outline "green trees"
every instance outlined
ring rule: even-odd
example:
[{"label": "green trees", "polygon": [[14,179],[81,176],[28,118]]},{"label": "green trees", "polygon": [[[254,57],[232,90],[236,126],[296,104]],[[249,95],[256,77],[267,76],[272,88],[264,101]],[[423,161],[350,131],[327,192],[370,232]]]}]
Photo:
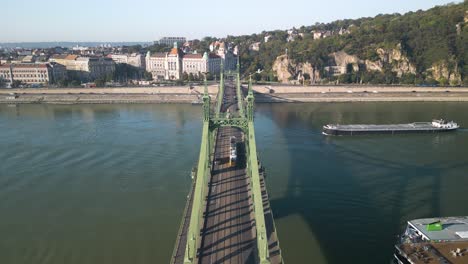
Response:
[{"label": "green trees", "polygon": [[95,80],[96,87],[105,87],[106,81],[104,78],[100,78]]},{"label": "green trees", "polygon": [[144,73],[144,79],[147,81],[152,81],[153,79],[153,77],[151,73],[146,71]]},{"label": "green trees", "polygon": [[152,52],[150,53],[168,52],[171,50],[172,46],[163,45],[155,44],[153,45],[148,47],[147,50],[148,51]]},{"label": "green trees", "polygon": [[[463,3],[447,5],[433,8],[426,11],[409,12],[403,15],[397,14],[379,15],[373,18],[364,18],[352,20],[340,20],[326,24],[317,24],[300,28],[299,32],[303,33],[303,37],[287,43],[288,32],[280,30],[238,37],[229,36],[226,40],[240,46],[240,55],[243,73],[250,73],[260,68],[264,70],[261,79],[275,74],[272,67],[277,57],[285,54],[296,63],[307,62],[311,63],[317,71],[324,72],[324,67],[334,65],[329,56],[332,52],[343,51],[360,59],[374,62],[386,60],[376,51],[380,48],[386,51],[399,50],[416,68],[416,74],[408,72],[399,77],[393,71],[389,61],[382,72],[361,69],[357,72],[349,72],[344,76],[338,77],[341,82],[396,84],[428,84],[453,85],[457,82],[443,77],[438,80],[434,80],[429,71],[433,65],[442,61],[446,63],[450,72],[459,72],[463,83],[468,86],[468,24],[464,22],[465,13],[468,8],[468,0]],[[315,40],[311,31],[329,32],[331,36]],[[249,45],[261,41],[259,52],[248,50]],[[271,36],[266,44],[263,39],[267,35]],[[327,80],[331,81],[335,79],[328,75]]]},{"label": "green trees", "polygon": [[18,80],[14,80],[11,85],[12,88],[19,88],[23,85],[25,84],[23,82]]}]

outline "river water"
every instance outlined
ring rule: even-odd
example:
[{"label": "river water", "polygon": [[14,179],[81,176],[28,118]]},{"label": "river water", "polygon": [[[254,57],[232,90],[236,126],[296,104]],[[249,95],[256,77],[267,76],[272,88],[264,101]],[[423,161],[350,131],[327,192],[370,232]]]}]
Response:
[{"label": "river water", "polygon": [[[190,183],[190,171],[197,161],[201,134],[201,107],[188,105],[149,105],[0,105],[0,263],[45,263],[49,264],[100,263],[169,263]],[[319,103],[314,104],[258,104],[256,111],[256,134],[260,157],[267,170],[267,183],[284,258],[287,263],[389,263],[397,236],[403,229],[408,219],[437,216],[468,215],[468,130],[442,134],[382,136],[324,137],[320,128],[326,123],[399,123],[430,120],[437,117],[446,117],[468,126],[468,103]]]}]

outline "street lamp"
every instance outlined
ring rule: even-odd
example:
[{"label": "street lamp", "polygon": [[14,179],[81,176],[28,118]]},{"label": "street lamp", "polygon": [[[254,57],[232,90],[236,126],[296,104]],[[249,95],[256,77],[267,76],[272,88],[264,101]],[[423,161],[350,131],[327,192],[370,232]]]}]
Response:
[{"label": "street lamp", "polygon": [[251,76],[255,74],[259,74],[263,72],[264,70],[257,69],[257,71],[250,74],[249,75],[249,79],[251,79]]}]

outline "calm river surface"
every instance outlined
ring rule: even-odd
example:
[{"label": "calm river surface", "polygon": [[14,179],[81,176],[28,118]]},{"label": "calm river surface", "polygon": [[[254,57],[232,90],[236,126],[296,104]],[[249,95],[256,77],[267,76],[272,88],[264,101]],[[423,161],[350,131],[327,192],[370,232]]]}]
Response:
[{"label": "calm river surface", "polygon": [[[190,183],[190,170],[197,160],[201,133],[201,107],[188,105],[0,105],[0,263],[94,264],[169,263]],[[384,136],[328,137],[321,135],[321,126],[328,123],[394,123],[431,120],[436,117],[447,117],[468,127],[468,103],[323,103],[319,104],[257,104],[256,133],[260,157],[268,172],[267,182],[284,257],[286,263],[389,263],[393,252],[393,245],[408,219],[435,216],[468,215],[468,129],[446,134]]]}]

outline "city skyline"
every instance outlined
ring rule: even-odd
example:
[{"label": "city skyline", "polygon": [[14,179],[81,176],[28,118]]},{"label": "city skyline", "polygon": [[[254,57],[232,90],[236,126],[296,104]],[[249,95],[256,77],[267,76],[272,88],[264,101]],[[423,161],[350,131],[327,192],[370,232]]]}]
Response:
[{"label": "city skyline", "polygon": [[[455,1],[439,0],[417,0],[409,2],[402,0],[376,3],[369,0],[359,0],[351,2],[342,0],[329,1],[325,3],[314,0],[310,1],[298,0],[289,1],[286,7],[272,4],[264,0],[253,2],[242,0],[237,1],[235,5],[202,0],[197,2],[185,1],[180,1],[177,6],[169,2],[157,3],[147,0],[139,0],[135,1],[121,0],[114,1],[106,0],[95,3],[90,0],[84,0],[78,5],[65,4],[56,0],[44,0],[44,6],[49,6],[48,15],[33,9],[24,10],[24,6],[33,6],[34,2],[30,0],[9,1],[3,5],[6,15],[5,20],[12,26],[0,28],[0,42],[6,43],[17,42],[53,42],[58,41],[81,42],[118,42],[122,41],[141,42],[149,42],[164,36],[183,36],[189,39],[202,38],[206,36],[223,37],[230,35],[244,35],[279,29],[283,30],[294,27],[307,26],[318,23],[326,23],[341,19],[354,19],[362,17],[371,17],[379,14],[396,13],[405,13],[410,11],[425,10],[438,5],[444,5]],[[37,29],[38,20],[50,26]]]}]

